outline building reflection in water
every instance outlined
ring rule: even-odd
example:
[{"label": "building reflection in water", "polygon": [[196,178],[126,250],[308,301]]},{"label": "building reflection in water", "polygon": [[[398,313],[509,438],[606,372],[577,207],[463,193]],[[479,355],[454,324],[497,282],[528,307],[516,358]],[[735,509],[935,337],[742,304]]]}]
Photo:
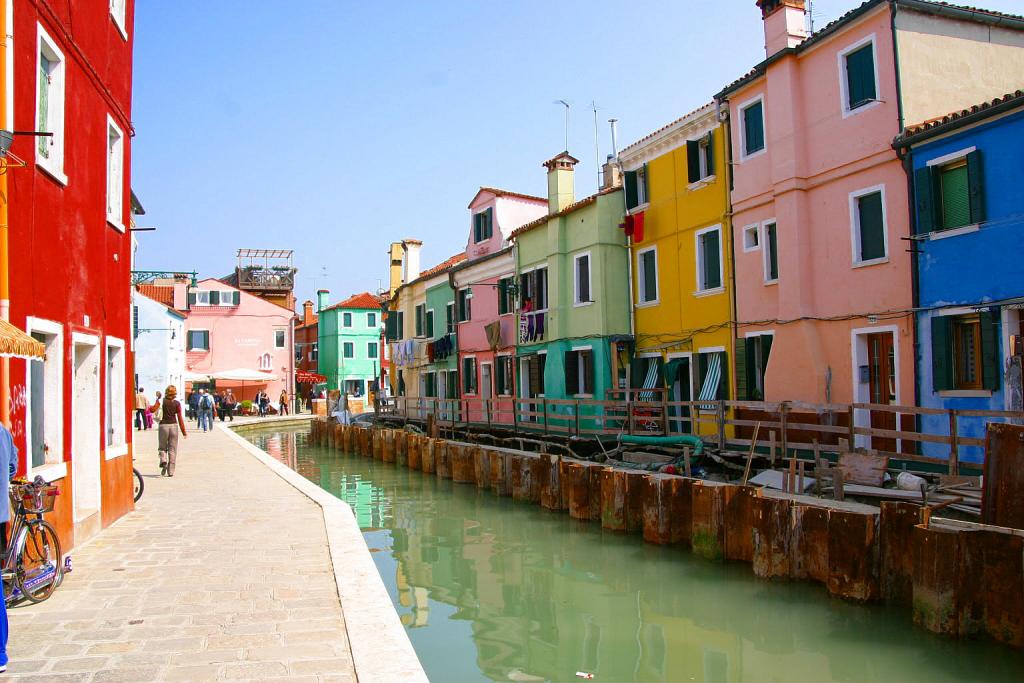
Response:
[{"label": "building reflection in water", "polygon": [[371,547],[384,546],[374,557],[431,680],[472,680],[577,682],[576,671],[594,672],[600,681],[739,683],[747,681],[877,683],[896,681],[1009,681],[1024,668],[1024,656],[991,645],[942,642],[913,629],[904,611],[861,607],[829,600],[820,586],[761,582],[751,577],[746,565],[714,564],[696,560],[684,549],[647,546],[637,537],[601,531],[597,525],[572,521],[564,515],[365,458],[305,446],[305,433],[286,432],[257,441],[270,453],[351,505]]}]

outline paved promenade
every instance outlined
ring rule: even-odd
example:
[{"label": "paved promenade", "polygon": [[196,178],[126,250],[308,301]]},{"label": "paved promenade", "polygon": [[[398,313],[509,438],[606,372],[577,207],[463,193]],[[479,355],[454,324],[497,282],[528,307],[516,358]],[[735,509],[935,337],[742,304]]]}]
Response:
[{"label": "paved promenade", "polygon": [[174,478],[159,477],[155,431],[136,433],[136,466],[146,477],[146,490],[136,510],[72,553],[75,569],[47,602],[10,610],[9,678],[18,681],[209,681],[244,680],[311,682],[354,682],[356,677],[321,508],[219,430],[197,434],[189,422],[190,438],[182,440]]}]

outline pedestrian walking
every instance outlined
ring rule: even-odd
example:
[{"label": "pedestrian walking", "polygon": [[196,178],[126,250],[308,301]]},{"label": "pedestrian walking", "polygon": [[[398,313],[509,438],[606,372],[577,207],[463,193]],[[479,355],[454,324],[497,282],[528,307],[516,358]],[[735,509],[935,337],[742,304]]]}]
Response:
[{"label": "pedestrian walking", "polygon": [[181,404],[176,399],[176,389],[175,385],[169,385],[166,389],[162,404],[158,430],[158,449],[161,471],[161,475],[173,477],[175,469],[179,430],[182,438],[188,438],[183,417]]},{"label": "pedestrian walking", "polygon": [[222,422],[226,413],[229,420],[233,422],[233,415],[237,405],[237,401],[231,389],[227,389],[223,401],[223,412],[221,416],[221,420]]},{"label": "pedestrian walking", "polygon": [[[12,436],[4,424],[0,423],[0,494],[4,502],[9,500],[9,492],[10,478],[16,471],[18,459],[18,451],[13,442]],[[0,600],[0,672],[6,672],[8,661],[7,651],[8,635],[8,621],[5,600]],[[5,532],[10,519],[10,506],[5,502],[0,506],[0,521]]]},{"label": "pedestrian walking", "polygon": [[257,395],[257,405],[258,413],[259,417],[265,417],[267,414],[267,408],[269,404],[269,399],[265,392],[261,390]]},{"label": "pedestrian walking", "polygon": [[146,428],[145,415],[149,406],[148,401],[145,396],[144,390],[141,386],[137,392],[135,398],[135,424],[136,430],[141,430]]},{"label": "pedestrian walking", "polygon": [[194,390],[189,394],[187,401],[188,411],[187,417],[191,420],[196,420],[198,417],[198,406],[201,392]]},{"label": "pedestrian walking", "polygon": [[282,390],[279,397],[279,415],[288,415],[288,398],[286,390]]},{"label": "pedestrian walking", "polygon": [[213,429],[213,416],[214,402],[213,398],[205,389],[201,389],[198,405],[198,425],[197,429],[200,428],[207,432]]},{"label": "pedestrian walking", "polygon": [[213,396],[214,402],[214,417],[220,419],[223,423],[223,397],[220,392],[216,392]]}]

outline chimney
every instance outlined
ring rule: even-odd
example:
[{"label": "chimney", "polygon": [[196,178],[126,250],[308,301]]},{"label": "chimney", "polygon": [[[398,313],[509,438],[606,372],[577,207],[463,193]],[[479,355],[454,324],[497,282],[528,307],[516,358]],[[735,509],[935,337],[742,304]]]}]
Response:
[{"label": "chimney", "polygon": [[313,320],[314,315],[313,312],[313,302],[307,299],[303,304],[302,326],[309,325]]},{"label": "chimney", "polygon": [[555,214],[569,206],[575,201],[574,192],[574,166],[579,162],[566,151],[543,163],[543,166],[548,169],[548,190],[549,214]]},{"label": "chimney", "polygon": [[405,252],[404,262],[403,283],[408,283],[418,278],[420,274],[420,252],[422,245],[422,241],[414,239],[406,239],[402,241],[402,246]]},{"label": "chimney", "polygon": [[401,242],[394,242],[390,244],[389,253],[389,298],[393,295],[396,289],[402,284],[403,246]]},{"label": "chimney", "polygon": [[602,176],[603,180],[601,189],[604,190],[622,186],[622,178],[619,165],[615,161],[613,155],[608,155],[606,162],[603,166]]},{"label": "chimney", "polygon": [[188,309],[188,295],[189,281],[175,281],[173,285],[172,300],[172,307],[179,311],[184,311]]},{"label": "chimney", "polygon": [[330,291],[325,289],[321,289],[317,291],[317,309],[318,313],[323,311],[324,309],[328,307],[329,297]]},{"label": "chimney", "polygon": [[770,57],[784,49],[794,47],[807,38],[805,0],[757,0],[757,6],[761,9],[764,26],[766,57]]}]

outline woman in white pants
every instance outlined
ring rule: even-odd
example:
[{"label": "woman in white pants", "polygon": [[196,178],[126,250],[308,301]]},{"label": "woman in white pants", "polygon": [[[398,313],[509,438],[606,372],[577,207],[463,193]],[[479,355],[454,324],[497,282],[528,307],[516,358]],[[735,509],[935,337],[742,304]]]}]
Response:
[{"label": "woman in white pants", "polygon": [[161,418],[159,422],[158,447],[161,470],[161,474],[173,477],[175,468],[179,429],[182,437],[187,438],[186,430],[180,402],[176,400],[176,389],[175,385],[169,385],[166,389],[163,401]]}]

